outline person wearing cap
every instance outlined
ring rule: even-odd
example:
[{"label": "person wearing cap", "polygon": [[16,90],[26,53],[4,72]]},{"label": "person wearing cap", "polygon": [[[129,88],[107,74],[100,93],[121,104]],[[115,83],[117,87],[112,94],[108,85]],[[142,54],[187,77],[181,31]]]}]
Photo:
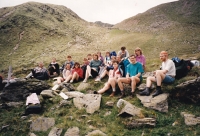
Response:
[{"label": "person wearing cap", "polygon": [[138,47],[136,48],[135,49],[136,61],[141,63],[143,67],[144,72],[145,70],[146,61],[145,57],[142,52],[141,48]]},{"label": "person wearing cap", "polygon": [[126,49],[126,47],[121,47],[121,50],[116,54],[122,57],[123,58],[129,57],[129,53]]},{"label": "person wearing cap", "polygon": [[163,69],[154,71],[154,76],[151,76],[147,77],[146,83],[146,87],[144,91],[138,93],[141,95],[149,96],[150,94],[150,87],[152,83],[152,82],[156,82],[157,86],[156,87],[156,91],[152,96],[154,97],[160,94],[162,94],[161,85],[163,83],[173,83],[175,80],[176,73],[176,69],[173,61],[169,59],[168,58],[168,53],[165,51],[161,51],[160,54],[160,59],[162,62],[162,68]]}]

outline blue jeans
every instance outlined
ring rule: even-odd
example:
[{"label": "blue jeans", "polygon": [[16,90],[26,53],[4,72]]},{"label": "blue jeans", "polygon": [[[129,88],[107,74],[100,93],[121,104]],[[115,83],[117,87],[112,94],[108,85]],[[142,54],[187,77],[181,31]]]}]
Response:
[{"label": "blue jeans", "polygon": [[168,75],[167,74],[162,82],[165,83],[173,83],[175,80],[175,78]]}]

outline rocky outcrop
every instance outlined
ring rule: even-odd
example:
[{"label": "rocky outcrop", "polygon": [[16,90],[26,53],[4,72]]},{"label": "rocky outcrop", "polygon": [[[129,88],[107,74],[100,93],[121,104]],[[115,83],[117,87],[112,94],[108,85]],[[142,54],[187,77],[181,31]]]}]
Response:
[{"label": "rocky outcrop", "polygon": [[101,95],[95,94],[87,94],[79,97],[77,97],[73,99],[73,102],[76,108],[77,107],[79,109],[86,108],[86,112],[92,114],[96,111],[99,110],[101,101]]},{"label": "rocky outcrop", "polygon": [[200,77],[198,77],[198,78],[184,82],[176,86],[175,91],[174,89],[171,93],[171,97],[174,97],[179,99],[180,100],[185,101],[183,102],[189,101],[187,102],[198,103],[199,105],[200,101]]},{"label": "rocky outcrop", "polygon": [[157,110],[161,112],[168,112],[168,103],[167,99],[169,95],[169,94],[164,93],[162,94],[161,94],[155,97],[150,96],[152,95],[148,96],[141,96],[137,94],[136,96],[141,100],[141,102],[143,105],[144,106],[151,109]]},{"label": "rocky outcrop", "polygon": [[88,133],[86,136],[108,136],[106,134],[99,130],[95,130],[93,131]]},{"label": "rocky outcrop", "polygon": [[22,101],[26,100],[27,96],[31,93],[35,93],[40,94],[42,90],[48,89],[50,86],[44,81],[39,80],[35,79],[26,80],[24,79],[15,79],[15,82],[10,83],[9,86],[5,87],[3,92],[0,96],[2,101]]},{"label": "rocky outcrop", "polygon": [[51,129],[50,134],[49,132],[48,136],[60,136],[62,132],[62,129],[61,128],[53,127],[55,128]]},{"label": "rocky outcrop", "polygon": [[144,117],[144,116],[141,111],[143,110],[139,108],[126,101],[122,99],[118,99],[120,100],[117,102],[117,107],[121,109],[119,114],[117,115],[122,115],[126,114],[134,116],[137,116],[141,118]]}]

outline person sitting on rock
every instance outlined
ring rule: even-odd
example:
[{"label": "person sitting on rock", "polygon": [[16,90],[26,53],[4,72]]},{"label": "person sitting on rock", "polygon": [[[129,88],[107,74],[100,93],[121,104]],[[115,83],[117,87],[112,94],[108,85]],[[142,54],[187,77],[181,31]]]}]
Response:
[{"label": "person sitting on rock", "polygon": [[71,76],[71,72],[72,72],[70,63],[67,63],[65,67],[65,68],[62,73],[63,77],[58,77],[57,80],[58,85],[59,84],[67,79],[70,74]]},{"label": "person sitting on rock", "polygon": [[87,58],[90,63],[93,59],[92,55],[90,54],[89,55],[88,53]]},{"label": "person sitting on rock", "polygon": [[132,88],[131,94],[132,98],[134,96],[134,92],[137,84],[141,82],[142,80],[142,73],[144,72],[143,69],[142,64],[136,61],[136,56],[134,55],[132,55],[128,58],[130,59],[130,63],[127,67],[127,72],[126,77],[119,78],[118,81],[118,85],[120,89],[122,95],[119,97],[121,98],[125,97],[124,86],[123,88],[123,83],[127,84],[131,84],[131,90]]},{"label": "person sitting on rock", "polygon": [[104,65],[104,60],[103,55],[102,57],[100,50],[98,53],[97,51],[98,58],[101,62],[101,65]]},{"label": "person sitting on rock", "polygon": [[101,67],[101,62],[102,61],[98,60],[98,56],[99,55],[95,54],[93,55],[93,59],[87,67],[86,70],[85,78],[83,82],[86,83],[88,78],[91,77],[96,78],[98,75],[100,65]]},{"label": "person sitting on rock", "polygon": [[31,78],[35,78],[41,80],[48,80],[49,78],[49,74],[46,68],[44,67],[42,66],[44,66],[42,62],[38,63],[38,66],[33,69],[31,69],[31,73],[28,74],[25,79],[27,79],[31,77]]},{"label": "person sitting on rock", "polygon": [[59,76],[60,72],[59,68],[59,64],[56,62],[56,58],[52,58],[52,62],[49,64],[48,69],[50,76],[50,77],[54,77]]},{"label": "person sitting on rock", "polygon": [[80,81],[83,79],[83,71],[80,67],[80,64],[77,62],[75,62],[74,66],[70,75],[66,78],[65,82],[69,82],[69,80],[71,84],[72,83],[75,81],[73,80]]},{"label": "person sitting on rock", "polygon": [[144,72],[145,70],[146,61],[145,57],[142,52],[141,48],[138,47],[135,49],[136,61],[141,63],[143,67]]},{"label": "person sitting on rock", "polygon": [[161,53],[160,51],[160,59],[162,62],[162,68],[161,70],[157,70],[154,72],[154,76],[151,76],[147,77],[146,83],[146,87],[144,91],[138,93],[141,95],[149,96],[150,94],[150,87],[152,83],[152,82],[156,82],[157,86],[156,88],[156,92],[151,95],[154,97],[160,94],[162,94],[161,85],[163,83],[173,83],[175,80],[176,73],[176,69],[173,61],[169,59],[168,58],[168,53],[166,51],[162,51]]},{"label": "person sitting on rock", "polygon": [[114,60],[115,61],[116,60],[116,56],[111,56],[111,59],[109,63],[105,63],[107,64],[103,67],[100,67],[99,75],[97,76],[95,80],[96,82],[101,81],[101,79],[105,77],[107,75],[109,75],[109,71],[113,69],[113,64],[112,66]]},{"label": "person sitting on rock", "polygon": [[119,70],[118,65],[119,62],[117,61],[113,61],[113,69],[109,71],[109,78],[107,82],[106,82],[104,87],[98,91],[95,91],[94,94],[101,94],[108,90],[110,87],[110,86],[112,87],[112,91],[113,91],[111,95],[109,96],[114,96],[116,91],[116,86],[115,88],[118,78],[122,77],[121,76],[121,74]]},{"label": "person sitting on rock", "polygon": [[121,50],[116,54],[118,55],[122,57],[122,58],[129,57],[129,53],[126,49],[126,47],[121,47]]}]

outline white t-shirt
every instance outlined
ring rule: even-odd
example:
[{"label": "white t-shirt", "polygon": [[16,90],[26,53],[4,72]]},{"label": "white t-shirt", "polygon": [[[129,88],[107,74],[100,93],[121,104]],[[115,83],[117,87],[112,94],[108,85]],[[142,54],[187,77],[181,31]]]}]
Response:
[{"label": "white t-shirt", "polygon": [[168,59],[167,61],[163,62],[162,63],[162,70],[167,70],[169,71],[165,74],[168,75],[175,76],[176,74],[176,70],[174,62],[172,60]]}]

